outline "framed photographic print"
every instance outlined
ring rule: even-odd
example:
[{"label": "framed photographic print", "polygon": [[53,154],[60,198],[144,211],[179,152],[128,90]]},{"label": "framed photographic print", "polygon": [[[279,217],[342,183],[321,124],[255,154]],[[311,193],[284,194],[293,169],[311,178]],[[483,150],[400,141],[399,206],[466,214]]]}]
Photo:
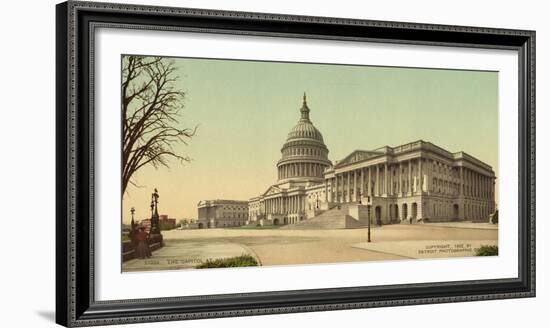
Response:
[{"label": "framed photographic print", "polygon": [[57,5],[57,282],[56,322],[66,326],[81,326],[359,308],[526,297],[535,296],[535,31],[453,26],[71,1]]}]

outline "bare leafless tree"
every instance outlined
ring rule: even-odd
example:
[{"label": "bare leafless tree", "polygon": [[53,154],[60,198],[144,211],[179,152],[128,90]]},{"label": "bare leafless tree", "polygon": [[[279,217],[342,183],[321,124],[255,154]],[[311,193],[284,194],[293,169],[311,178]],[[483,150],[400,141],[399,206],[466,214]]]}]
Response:
[{"label": "bare leafless tree", "polygon": [[168,167],[170,157],[182,161],[190,161],[189,157],[176,153],[173,147],[177,142],[187,144],[187,141],[195,135],[197,128],[182,128],[180,120],[185,94],[182,90],[176,89],[175,83],[177,79],[173,60],[160,57],[123,56],[122,87],[122,121],[123,125],[122,156],[122,194],[126,191],[128,184],[137,185],[132,176],[139,170],[147,165]]}]

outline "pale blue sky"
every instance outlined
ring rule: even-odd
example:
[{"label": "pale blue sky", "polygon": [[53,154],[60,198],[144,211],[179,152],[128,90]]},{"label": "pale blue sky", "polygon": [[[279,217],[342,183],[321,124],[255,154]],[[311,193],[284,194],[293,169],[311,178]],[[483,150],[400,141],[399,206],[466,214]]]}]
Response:
[{"label": "pale blue sky", "polygon": [[323,135],[332,161],[343,158],[355,149],[373,149],[386,145],[395,146],[420,139],[431,142],[453,152],[464,151],[491,165],[498,178],[498,73],[492,72],[309,64],[192,59],[175,59],[179,74],[178,86],[187,92],[182,121],[183,126],[199,125],[197,135],[185,146],[178,146],[177,150],[193,159],[190,163],[173,162],[172,168],[146,169],[138,174],[137,181],[145,188],[130,187],[124,199],[124,221],[128,220],[127,213],[132,206],[136,207],[138,217],[147,216],[151,190],[157,186],[161,195],[160,211],[176,218],[197,217],[196,203],[202,199],[248,199],[262,192],[276,180],[276,163],[287,134],[298,120],[303,92],[307,92],[311,120]]}]

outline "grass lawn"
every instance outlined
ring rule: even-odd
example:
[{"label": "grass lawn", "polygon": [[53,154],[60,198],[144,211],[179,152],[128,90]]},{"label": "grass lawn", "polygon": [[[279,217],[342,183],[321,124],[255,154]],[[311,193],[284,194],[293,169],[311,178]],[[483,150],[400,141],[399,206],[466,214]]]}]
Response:
[{"label": "grass lawn", "polygon": [[237,267],[241,267],[258,266],[258,263],[255,258],[249,255],[243,254],[243,255],[235,257],[221,259],[209,260],[200,264],[200,265],[196,266],[197,269],[210,268],[216,268]]}]

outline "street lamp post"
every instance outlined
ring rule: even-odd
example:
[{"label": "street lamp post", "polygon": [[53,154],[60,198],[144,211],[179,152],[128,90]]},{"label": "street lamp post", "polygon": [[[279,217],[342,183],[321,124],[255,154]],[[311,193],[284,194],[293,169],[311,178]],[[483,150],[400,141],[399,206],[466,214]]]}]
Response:
[{"label": "street lamp post", "polygon": [[[371,240],[371,232],[370,215],[370,205],[368,204],[367,203],[368,221],[367,225],[368,231],[368,241],[370,244]],[[362,202],[362,194],[359,190],[358,194],[359,198],[359,203],[361,206]]]},{"label": "street lamp post", "polygon": [[160,234],[159,218],[158,209],[158,200],[159,196],[158,191],[155,187],[154,192],[152,195],[151,206],[152,213],[151,222],[151,228],[150,233],[153,234]]}]

